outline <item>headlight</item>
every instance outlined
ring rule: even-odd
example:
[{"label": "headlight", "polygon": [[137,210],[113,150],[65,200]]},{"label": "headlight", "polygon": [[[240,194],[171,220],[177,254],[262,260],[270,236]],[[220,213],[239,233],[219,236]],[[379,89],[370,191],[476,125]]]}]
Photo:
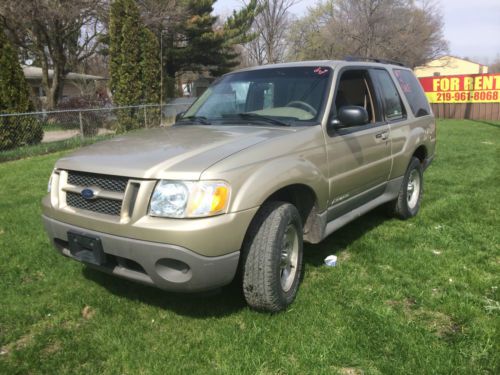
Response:
[{"label": "headlight", "polygon": [[220,181],[203,181],[197,182],[160,180],[156,186],[151,198],[149,213],[152,216],[157,216],[177,218],[192,217],[200,217],[211,216],[225,213],[228,205],[230,193],[230,188],[227,183]]},{"label": "headlight", "polygon": [[47,187],[47,192],[50,193],[51,193],[52,186],[53,176],[54,176],[54,172],[52,172],[49,179]]}]

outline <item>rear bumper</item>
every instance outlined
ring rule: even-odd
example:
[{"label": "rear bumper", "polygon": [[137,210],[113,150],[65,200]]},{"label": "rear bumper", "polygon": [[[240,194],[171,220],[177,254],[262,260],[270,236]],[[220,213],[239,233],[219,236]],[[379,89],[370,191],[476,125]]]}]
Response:
[{"label": "rear bumper", "polygon": [[58,221],[43,215],[44,226],[53,244],[62,255],[78,260],[70,252],[68,241],[68,232],[70,232],[101,239],[102,248],[106,256],[106,262],[102,265],[88,264],[93,268],[121,277],[163,289],[173,291],[192,292],[213,289],[230,283],[234,277],[237,269],[239,258],[239,251],[220,256],[212,257],[203,256],[180,246],[121,237],[78,227]]}]

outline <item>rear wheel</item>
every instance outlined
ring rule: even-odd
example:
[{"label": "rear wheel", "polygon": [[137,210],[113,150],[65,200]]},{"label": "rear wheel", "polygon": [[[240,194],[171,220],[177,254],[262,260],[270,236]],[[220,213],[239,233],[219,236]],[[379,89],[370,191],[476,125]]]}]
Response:
[{"label": "rear wheel", "polygon": [[418,212],[420,207],[423,190],[423,169],[419,159],[415,157],[413,157],[406,171],[400,191],[397,199],[389,204],[390,213],[395,216],[401,219],[407,219],[415,216]]},{"label": "rear wheel", "polygon": [[283,202],[270,202],[263,206],[252,223],[243,251],[243,290],[247,303],[254,309],[272,312],[277,312],[283,310],[293,302],[297,293],[302,267],[303,240],[301,219],[296,207],[291,204]]}]

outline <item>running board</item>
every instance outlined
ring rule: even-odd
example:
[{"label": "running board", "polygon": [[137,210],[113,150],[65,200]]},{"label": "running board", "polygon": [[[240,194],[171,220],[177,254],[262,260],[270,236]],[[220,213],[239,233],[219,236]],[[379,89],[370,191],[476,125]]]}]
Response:
[{"label": "running board", "polygon": [[398,178],[388,182],[385,192],[374,199],[327,223],[323,236],[323,239],[350,222],[356,219],[375,208],[383,204],[391,201],[397,198],[400,190],[403,179],[403,177]]}]

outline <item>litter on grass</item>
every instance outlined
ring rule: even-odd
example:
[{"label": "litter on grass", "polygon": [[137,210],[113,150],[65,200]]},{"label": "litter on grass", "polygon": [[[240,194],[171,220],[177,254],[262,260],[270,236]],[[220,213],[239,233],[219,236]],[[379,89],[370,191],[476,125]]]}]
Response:
[{"label": "litter on grass", "polygon": [[329,267],[335,267],[336,265],[337,260],[337,256],[333,255],[330,255],[326,257],[324,261],[325,265]]}]

